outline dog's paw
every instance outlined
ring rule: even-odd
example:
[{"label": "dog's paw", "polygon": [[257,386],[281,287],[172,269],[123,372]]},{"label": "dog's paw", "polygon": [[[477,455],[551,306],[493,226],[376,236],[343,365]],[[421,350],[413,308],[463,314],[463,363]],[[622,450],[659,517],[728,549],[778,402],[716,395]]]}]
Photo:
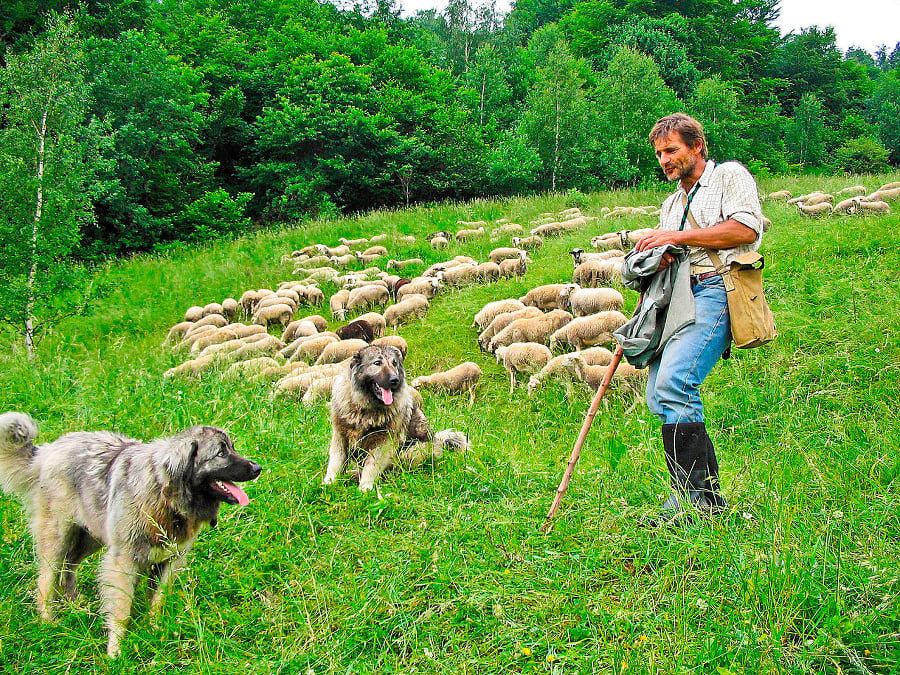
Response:
[{"label": "dog's paw", "polygon": [[333,475],[330,475],[326,474],[322,481],[322,485],[325,486],[331,485],[335,483],[337,479],[337,477]]},{"label": "dog's paw", "polygon": [[370,492],[374,490],[375,486],[374,482],[360,482],[359,486],[359,490],[363,492]]}]

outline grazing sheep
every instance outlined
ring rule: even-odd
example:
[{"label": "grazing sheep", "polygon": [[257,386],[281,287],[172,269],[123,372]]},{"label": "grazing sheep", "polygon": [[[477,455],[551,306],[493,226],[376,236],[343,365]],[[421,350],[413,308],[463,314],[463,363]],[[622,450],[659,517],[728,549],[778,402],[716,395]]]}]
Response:
[{"label": "grazing sheep", "polygon": [[314,366],[290,373],[275,384],[272,393],[273,397],[284,395],[302,395],[312,383],[323,378],[332,377],[340,373],[346,365],[342,363],[333,363]]},{"label": "grazing sheep", "polygon": [[197,306],[190,306],[186,311],[184,316],[184,320],[187,321],[195,322],[202,318],[203,318],[203,307]]},{"label": "grazing sheep", "polygon": [[593,260],[599,261],[619,257],[623,257],[626,255],[622,250],[615,248],[602,251],[586,253],[582,248],[575,248],[569,252],[573,259],[573,268],[576,268],[583,263]]},{"label": "grazing sheep", "polygon": [[445,249],[449,247],[449,239],[445,237],[441,236],[434,236],[430,241],[431,248],[435,250],[440,250]]},{"label": "grazing sheep", "polygon": [[236,315],[239,309],[238,301],[233,298],[226,298],[221,302],[222,308],[222,313],[226,318],[233,319]]},{"label": "grazing sheep", "polygon": [[[621,362],[618,366],[611,381],[611,385],[622,384],[635,395],[635,400],[629,411],[635,407],[642,399],[642,386],[647,374],[647,369],[637,369],[625,362]],[[582,358],[575,358],[574,363],[575,369],[579,379],[584,382],[592,389],[598,389],[609,369],[609,365],[587,365]]]},{"label": "grazing sheep", "polygon": [[331,262],[333,258],[338,256],[317,255],[315,256],[309,257],[302,260],[295,260],[294,265],[295,269],[308,269],[317,267],[326,266]]},{"label": "grazing sheep", "polygon": [[486,351],[492,338],[511,323],[518,319],[532,318],[538,316],[543,316],[543,312],[535,307],[523,307],[523,309],[510,312],[505,312],[497,315],[480,334],[478,338],[478,342],[481,349]]},{"label": "grazing sheep", "polygon": [[206,347],[215,344],[219,344],[231,340],[239,339],[236,333],[223,327],[204,333],[192,342],[190,349],[192,353],[198,354]]},{"label": "grazing sheep", "polygon": [[818,194],[812,195],[807,199],[803,200],[803,204],[807,206],[811,206],[826,202],[830,203],[834,201],[834,196],[830,194],[822,193]]},{"label": "grazing sheep", "polygon": [[366,246],[369,244],[369,240],[365,238],[348,239],[343,237],[340,237],[338,242],[351,248],[355,247]]},{"label": "grazing sheep", "polygon": [[306,337],[320,333],[318,329],[313,322],[306,319],[298,319],[288,324],[284,330],[281,338],[286,344],[300,337]]},{"label": "grazing sheep", "polygon": [[184,335],[183,339],[171,347],[172,351],[180,351],[186,348],[190,348],[197,339],[206,334],[211,334],[217,330],[218,326],[207,325],[196,328],[189,329]]},{"label": "grazing sheep", "polygon": [[520,249],[532,251],[538,250],[543,246],[544,240],[538,235],[532,235],[528,237],[513,237],[511,241],[514,247],[520,248]]},{"label": "grazing sheep", "polygon": [[275,298],[288,298],[295,304],[299,304],[301,301],[301,293],[291,287],[284,286],[278,289],[275,293]]},{"label": "grazing sheep", "polygon": [[259,300],[259,294],[254,290],[247,290],[242,294],[238,300],[238,304],[244,313],[249,316],[255,310],[256,304]]},{"label": "grazing sheep", "polygon": [[334,282],[340,274],[334,267],[317,267],[310,270],[294,270],[294,274],[300,276],[305,279],[313,280],[320,283]]},{"label": "grazing sheep", "polygon": [[264,307],[257,310],[253,316],[252,321],[257,324],[267,326],[273,323],[278,323],[285,327],[291,321],[295,312],[294,308],[285,304],[277,304]]},{"label": "grazing sheep", "polygon": [[381,244],[385,242],[390,238],[388,234],[384,233],[380,233],[372,236],[369,240],[369,243],[373,245],[376,244]]},{"label": "grazing sheep", "polygon": [[232,362],[246,360],[260,356],[266,355],[273,356],[281,349],[285,347],[284,342],[272,335],[260,335],[260,339],[252,341],[245,340],[245,345],[236,350],[231,351],[224,355],[225,359]]},{"label": "grazing sheep", "polygon": [[303,394],[301,400],[304,405],[310,406],[317,402],[330,399],[333,383],[338,375],[323,376],[315,379],[307,386],[306,390]]},{"label": "grazing sheep", "polygon": [[348,266],[357,261],[356,255],[353,253],[349,253],[342,256],[332,256],[327,260],[335,266],[343,268]]},{"label": "grazing sheep", "polygon": [[550,349],[556,349],[563,345],[570,345],[578,350],[585,346],[593,346],[614,343],[612,332],[625,324],[628,320],[626,316],[620,312],[614,310],[610,310],[587,316],[575,318],[553,333],[550,339]]},{"label": "grazing sheep", "polygon": [[895,189],[900,188],[900,181],[896,181],[894,182],[890,182],[883,185],[879,187],[878,191],[882,191]]},{"label": "grazing sheep", "polygon": [[371,254],[365,254],[361,252],[356,252],[357,261],[365,265],[370,265],[385,256],[379,253]]},{"label": "grazing sheep", "polygon": [[489,350],[495,353],[497,348],[517,342],[535,342],[543,344],[547,344],[553,334],[572,320],[572,315],[566,311],[555,309],[545,314],[531,318],[515,320],[494,336],[489,343]]},{"label": "grazing sheep", "polygon": [[874,192],[868,196],[867,201],[874,202],[880,201],[885,202],[892,202],[900,200],[900,187],[887,189],[882,188]]},{"label": "grazing sheep", "polygon": [[247,344],[248,343],[241,339],[233,339],[220,343],[208,345],[208,346],[202,349],[199,355],[200,357],[212,355],[217,355],[220,357],[227,357],[227,354],[233,352]]},{"label": "grazing sheep", "polygon": [[216,358],[213,354],[205,356],[199,356],[167,370],[163,374],[164,379],[177,375],[195,376],[212,367],[216,362]]},{"label": "grazing sheep", "polygon": [[195,322],[191,321],[183,321],[170,328],[164,341],[163,340],[163,345],[170,344],[176,338],[183,339],[187,331],[195,325]]},{"label": "grazing sheep", "polygon": [[533,374],[542,369],[552,358],[551,352],[545,345],[531,342],[516,342],[508,345],[502,345],[497,347],[494,352],[498,361],[502,361],[505,368],[510,374],[510,394],[514,393],[516,385],[516,374]]},{"label": "grazing sheep", "polygon": [[500,276],[510,278],[524,276],[527,272],[528,263],[530,260],[527,256],[526,251],[522,250],[518,258],[511,258],[501,261],[499,266],[500,270]]},{"label": "grazing sheep", "polygon": [[436,295],[443,286],[439,278],[433,277],[417,277],[412,279],[409,283],[404,285],[397,290],[397,298],[401,299],[409,294],[421,294],[430,299]]},{"label": "grazing sheep", "polygon": [[887,202],[881,201],[859,201],[857,209],[857,213],[866,214],[890,214],[891,212],[890,206]]},{"label": "grazing sheep", "polygon": [[340,289],[329,298],[329,305],[332,316],[342,321],[345,319],[347,309],[347,305],[350,295],[350,291],[346,289]]},{"label": "grazing sheep", "polygon": [[373,311],[361,315],[357,317],[357,320],[363,320],[370,324],[373,330],[373,333],[376,338],[383,335],[386,325],[383,315]]},{"label": "grazing sheep", "polygon": [[386,265],[387,269],[406,269],[407,267],[420,265],[424,266],[424,261],[420,258],[417,257],[404,260],[398,260],[392,259],[388,261]]},{"label": "grazing sheep", "polygon": [[359,319],[357,319],[344,326],[337,328],[335,332],[341,340],[356,339],[360,339],[369,344],[374,338],[374,330],[369,322]]},{"label": "grazing sheep", "polygon": [[292,353],[288,353],[288,347],[282,350],[282,355],[293,361],[302,361],[306,362],[315,361],[329,344],[340,341],[336,334],[330,333],[324,333],[319,335],[299,339],[290,345],[293,349]]},{"label": "grazing sheep", "polygon": [[262,298],[257,305],[254,314],[258,314],[261,310],[274,305],[289,305],[295,312],[298,305],[293,299],[281,296],[277,296],[273,295]]},{"label": "grazing sheep", "polygon": [[473,362],[467,361],[443,372],[437,372],[430,375],[417,377],[412,381],[411,386],[420,391],[429,389],[446,393],[455,394],[468,392],[470,397],[469,403],[470,407],[474,403],[475,389],[482,374],[481,368]]},{"label": "grazing sheep", "polygon": [[437,279],[445,285],[451,287],[456,287],[465,285],[477,281],[478,275],[478,266],[468,263],[464,263],[448,269],[440,271],[438,273]]},{"label": "grazing sheep", "polygon": [[231,323],[224,327],[232,331],[241,339],[254,335],[266,333],[266,328],[256,324],[248,325],[240,323]]},{"label": "grazing sheep", "polygon": [[473,221],[457,220],[456,224],[465,228],[483,228],[489,224],[483,220]]},{"label": "grazing sheep", "polygon": [[361,349],[369,344],[363,340],[357,339],[349,339],[330,343],[325,346],[314,364],[319,365],[330,363],[337,363],[353,356]]},{"label": "grazing sheep", "polygon": [[529,394],[531,394],[547,380],[555,380],[564,384],[567,392],[571,393],[573,391],[572,382],[579,379],[576,373],[573,360],[574,354],[570,353],[566,353],[552,358],[541,370],[530,376],[527,385]]},{"label": "grazing sheep", "polygon": [[346,307],[347,311],[351,311],[376,306],[382,306],[390,301],[390,293],[385,286],[377,285],[367,285],[351,290]]},{"label": "grazing sheep", "polygon": [[484,225],[476,229],[462,229],[457,231],[454,236],[457,241],[466,242],[481,238],[485,236],[485,230]]},{"label": "grazing sheep", "polygon": [[807,206],[803,203],[799,201],[796,205],[800,214],[812,218],[819,218],[825,216],[831,215],[833,208],[829,202],[822,202],[811,206]]},{"label": "grazing sheep", "polygon": [[331,247],[318,243],[317,248],[320,254],[324,256],[341,256],[350,253],[350,249],[348,245],[340,244],[335,247]]},{"label": "grazing sheep", "polygon": [[267,356],[264,356],[236,362],[228,366],[223,373],[223,379],[230,380],[247,379],[262,372],[267,368],[276,367],[280,364],[274,359]]},{"label": "grazing sheep", "polygon": [[552,222],[540,225],[530,230],[529,234],[544,237],[558,236],[568,232],[577,230],[587,225],[587,221],[584,217],[580,217],[558,222]]},{"label": "grazing sheep", "polygon": [[525,305],[517,299],[509,298],[489,302],[475,315],[472,326],[477,327],[482,330],[493,321],[495,317],[501,314],[516,311],[525,308]]},{"label": "grazing sheep", "polygon": [[621,239],[618,233],[606,233],[608,234],[598,235],[591,238],[590,243],[593,248],[601,250],[610,249],[617,247],[621,245]]},{"label": "grazing sheep", "polygon": [[853,197],[841,201],[836,204],[833,209],[832,215],[852,214],[857,212],[857,206],[860,201],[859,197]]},{"label": "grazing sheep", "polygon": [[217,314],[210,314],[195,321],[194,326],[188,329],[185,333],[186,338],[199,328],[206,326],[212,326],[218,328],[224,327],[228,323],[224,316]]},{"label": "grazing sheep", "polygon": [[496,228],[493,229],[490,234],[490,241],[494,242],[498,241],[502,238],[512,235],[517,235],[524,234],[524,229],[520,224],[514,223],[506,223]]},{"label": "grazing sheep", "polygon": [[383,257],[388,255],[388,251],[386,247],[382,245],[375,245],[367,248],[363,251],[361,255],[366,256],[378,256]]},{"label": "grazing sheep", "polygon": [[573,285],[567,285],[560,293],[560,301],[564,308],[571,312],[576,318],[611,310],[620,310],[624,304],[624,297],[618,290],[611,288],[572,288]]},{"label": "grazing sheep", "polygon": [[857,196],[861,196],[866,194],[866,190],[865,186],[861,185],[856,185],[854,186],[847,187],[837,191],[834,193],[835,197],[844,196],[850,197]]},{"label": "grazing sheep", "polygon": [[500,247],[494,249],[489,253],[488,257],[491,262],[499,263],[506,259],[511,259],[518,258],[524,251],[518,248],[506,247]]},{"label": "grazing sheep", "polygon": [[415,245],[417,240],[414,235],[404,235],[406,236],[401,236],[397,238],[397,242],[403,244],[410,246]]},{"label": "grazing sheep", "polygon": [[533,306],[542,310],[561,309],[562,307],[559,301],[559,294],[567,284],[548,284],[536,287],[528,291],[525,296],[518,299],[526,306]]},{"label": "grazing sheep", "polygon": [[499,279],[501,275],[501,266],[493,262],[487,261],[477,265],[477,279],[485,283],[490,283]]},{"label": "grazing sheep", "polygon": [[792,198],[792,192],[785,190],[779,190],[781,191],[770,192],[765,198],[766,200],[773,201],[786,201]]},{"label": "grazing sheep", "polygon": [[387,335],[374,339],[371,344],[383,344],[396,347],[401,353],[405,360],[408,350],[408,345],[405,339],[398,335]]},{"label": "grazing sheep", "polygon": [[429,307],[429,302],[424,296],[412,294],[414,295],[405,296],[403,300],[387,308],[384,313],[384,319],[387,326],[395,328],[400,325],[408,322],[415,318],[424,319],[427,314]]}]

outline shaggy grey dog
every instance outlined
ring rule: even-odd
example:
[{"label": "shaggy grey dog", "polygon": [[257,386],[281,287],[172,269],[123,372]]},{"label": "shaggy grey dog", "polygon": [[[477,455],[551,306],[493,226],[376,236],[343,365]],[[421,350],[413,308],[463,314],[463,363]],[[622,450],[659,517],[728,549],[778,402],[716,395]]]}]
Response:
[{"label": "shaggy grey dog", "polygon": [[359,490],[372,490],[377,479],[385,470],[397,466],[413,468],[432,458],[440,458],[445,451],[468,448],[468,441],[464,435],[451,429],[434,434],[411,388],[407,385],[402,354],[395,346],[375,344],[360,349],[333,383],[331,409],[332,434],[327,467],[323,483],[332,484],[343,471],[349,456],[362,464],[359,480]]},{"label": "shaggy grey dog", "polygon": [[116,657],[131,613],[135,585],[142,576],[147,576],[151,594],[151,613],[160,611],[165,591],[205,522],[215,526],[221,502],[246,505],[250,499],[235,482],[256,479],[262,467],[237,453],[227,432],[211,426],[194,426],[174,436],[146,443],[107,431],[70,433],[47,445],[34,446],[38,426],[28,414],[9,412],[0,415],[0,488],[22,500],[32,530],[39,567],[37,591],[37,608],[45,621],[53,618],[53,601],[60,588],[67,597],[74,598],[77,565],[88,556],[106,545],[98,574],[103,609],[109,634],[107,652]]}]

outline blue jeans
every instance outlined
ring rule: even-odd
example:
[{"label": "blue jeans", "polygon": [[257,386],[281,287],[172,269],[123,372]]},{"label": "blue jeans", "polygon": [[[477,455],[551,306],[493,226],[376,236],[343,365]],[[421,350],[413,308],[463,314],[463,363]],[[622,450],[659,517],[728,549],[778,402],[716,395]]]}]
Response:
[{"label": "blue jeans", "polygon": [[668,340],[661,355],[649,365],[646,399],[649,410],[665,424],[677,424],[683,422],[703,422],[703,407],[698,388],[729,345],[731,340],[730,325],[725,287],[721,277],[715,276],[691,285],[695,300],[696,320],[694,324],[685,327]]}]

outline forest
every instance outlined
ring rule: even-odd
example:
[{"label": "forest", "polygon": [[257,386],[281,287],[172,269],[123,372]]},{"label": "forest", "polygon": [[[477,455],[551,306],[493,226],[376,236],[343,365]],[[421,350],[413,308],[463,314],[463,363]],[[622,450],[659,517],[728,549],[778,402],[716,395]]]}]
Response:
[{"label": "forest", "polygon": [[555,191],[588,191],[654,183],[661,178],[645,137],[656,118],[681,108],[704,122],[715,159],[743,161],[758,178],[791,173],[878,173],[900,163],[900,42],[871,53],[857,47],[841,53],[832,27],[814,26],[783,36],[775,26],[779,0],[517,0],[508,16],[468,0],[452,0],[444,12],[422,11],[406,19],[395,0],[336,5],[312,0],[150,0],[25,0],[0,7],[0,41],[4,47],[0,77],[0,249],[7,264],[2,285],[8,295],[27,282],[29,256],[21,251],[23,240],[67,277],[75,272],[64,261],[88,262],[237,234],[274,224],[401,206]]}]

